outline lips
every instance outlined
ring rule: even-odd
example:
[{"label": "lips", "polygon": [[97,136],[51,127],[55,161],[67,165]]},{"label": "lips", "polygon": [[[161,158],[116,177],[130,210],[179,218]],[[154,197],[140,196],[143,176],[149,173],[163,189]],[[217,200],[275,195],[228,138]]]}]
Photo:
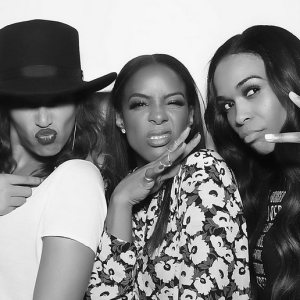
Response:
[{"label": "lips", "polygon": [[241,139],[243,139],[245,143],[251,143],[256,140],[259,139],[260,135],[263,130],[252,130],[247,132],[246,132],[240,135]]},{"label": "lips", "polygon": [[36,137],[38,142],[42,145],[47,145],[53,143],[55,141],[57,134],[57,132],[55,130],[51,129],[42,129],[38,131],[35,136]]},{"label": "lips", "polygon": [[146,135],[148,145],[152,146],[153,147],[160,147],[165,145],[169,143],[171,139],[171,131],[169,130],[153,130],[155,131],[151,131]]}]

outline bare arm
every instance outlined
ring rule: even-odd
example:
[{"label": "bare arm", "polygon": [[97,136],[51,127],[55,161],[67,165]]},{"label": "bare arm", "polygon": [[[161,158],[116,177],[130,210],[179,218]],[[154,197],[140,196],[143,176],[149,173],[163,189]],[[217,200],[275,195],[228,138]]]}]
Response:
[{"label": "bare arm", "polygon": [[43,240],[43,249],[34,292],[33,300],[64,300],[68,299],[73,300],[82,300],[90,278],[95,256],[94,252],[89,248],[82,244],[74,240],[61,237],[45,237]]}]

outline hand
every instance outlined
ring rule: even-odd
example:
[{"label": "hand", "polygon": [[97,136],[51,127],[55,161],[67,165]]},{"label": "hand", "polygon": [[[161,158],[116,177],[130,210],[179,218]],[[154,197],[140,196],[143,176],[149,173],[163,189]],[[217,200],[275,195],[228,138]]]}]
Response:
[{"label": "hand", "polygon": [[143,200],[150,194],[158,191],[165,180],[175,176],[180,168],[182,160],[193,150],[200,141],[201,136],[198,134],[187,144],[184,143],[190,132],[190,128],[186,128],[173,144],[169,146],[168,150],[156,160],[150,163],[130,174],[121,181],[115,189],[112,195],[111,200],[121,201],[123,203],[129,204],[132,206]]},{"label": "hand", "polygon": [[26,198],[30,197],[32,192],[31,187],[39,185],[43,180],[37,177],[27,176],[23,176],[8,174],[0,174],[0,215],[4,215],[9,213],[13,210],[22,205],[26,202]]},{"label": "hand", "polygon": [[[300,143],[300,132],[290,132],[288,133],[271,134],[267,134],[265,135],[265,139],[267,142],[278,143]],[[289,95],[290,98],[293,103],[300,108],[300,96],[293,92],[290,92]]]}]

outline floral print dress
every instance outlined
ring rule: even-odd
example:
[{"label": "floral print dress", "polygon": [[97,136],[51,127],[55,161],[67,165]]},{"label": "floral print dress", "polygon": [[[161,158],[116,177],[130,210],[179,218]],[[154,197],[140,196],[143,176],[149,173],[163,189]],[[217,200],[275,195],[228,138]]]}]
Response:
[{"label": "floral print dress", "polygon": [[121,240],[104,231],[96,258],[91,278],[86,295],[86,299],[209,299],[236,299],[241,300],[249,298],[248,242],[246,232],[246,224],[242,212],[242,203],[232,173],[218,154],[211,150],[202,150],[189,156],[178,173],[174,178],[171,193],[170,213],[165,240],[153,254],[149,255],[145,244],[153,232],[161,208],[162,190],[153,196],[149,206],[144,207],[133,215],[133,242],[129,243]]}]

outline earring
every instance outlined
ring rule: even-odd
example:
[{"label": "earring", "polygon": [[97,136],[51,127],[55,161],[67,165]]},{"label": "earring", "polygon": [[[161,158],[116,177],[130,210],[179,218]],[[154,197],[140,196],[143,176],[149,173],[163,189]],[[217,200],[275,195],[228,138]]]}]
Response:
[{"label": "earring", "polygon": [[121,128],[121,131],[124,135],[126,132],[127,131],[123,128]]},{"label": "earring", "polygon": [[76,135],[77,121],[75,123],[73,134],[72,150],[73,152],[74,148],[74,147]]}]

